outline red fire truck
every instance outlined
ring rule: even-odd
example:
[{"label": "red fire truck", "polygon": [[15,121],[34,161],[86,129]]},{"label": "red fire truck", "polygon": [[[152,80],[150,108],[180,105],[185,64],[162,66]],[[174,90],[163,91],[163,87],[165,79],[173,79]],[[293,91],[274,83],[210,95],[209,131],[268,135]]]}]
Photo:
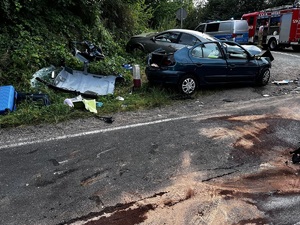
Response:
[{"label": "red fire truck", "polygon": [[247,20],[249,28],[249,43],[258,44],[258,31],[260,26],[263,26],[263,34],[262,43],[264,47],[269,47],[271,51],[279,48],[292,47],[296,51],[300,51],[300,10],[299,6],[288,5],[284,5],[284,6],[266,9],[258,12],[254,12],[242,15],[242,20]]}]

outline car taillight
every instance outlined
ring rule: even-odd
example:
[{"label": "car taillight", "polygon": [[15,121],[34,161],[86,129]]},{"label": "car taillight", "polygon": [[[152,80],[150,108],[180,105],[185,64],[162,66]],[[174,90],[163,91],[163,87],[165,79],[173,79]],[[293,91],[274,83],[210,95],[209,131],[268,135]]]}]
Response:
[{"label": "car taillight", "polygon": [[162,61],[162,66],[168,66],[172,65],[173,62],[169,59],[167,58]]},{"label": "car taillight", "polygon": [[233,33],[232,36],[232,38],[236,38],[237,36],[237,34]]}]

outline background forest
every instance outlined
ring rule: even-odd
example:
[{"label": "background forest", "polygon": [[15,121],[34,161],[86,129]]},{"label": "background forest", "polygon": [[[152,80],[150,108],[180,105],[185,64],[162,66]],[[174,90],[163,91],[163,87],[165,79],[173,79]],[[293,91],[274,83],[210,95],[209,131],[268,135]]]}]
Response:
[{"label": "background forest", "polygon": [[[240,19],[244,13],[281,5],[292,4],[294,1],[276,0],[201,0],[196,1],[191,0],[63,0],[0,0],[0,85],[13,85],[18,91],[31,92],[30,80],[33,73],[42,68],[51,65],[59,66],[62,60],[73,69],[82,69],[82,63],[72,56],[69,46],[70,41],[79,41],[88,40],[101,47],[106,57],[104,61],[98,62],[88,68],[94,73],[101,74],[117,74],[125,72],[121,65],[130,62],[144,64],[144,58],[131,55],[125,52],[125,44],[132,35],[150,31],[159,31],[171,28],[178,28],[182,25],[176,18],[176,11],[182,7],[187,11],[187,17],[183,22],[183,28],[193,29],[201,22],[211,20]],[[24,115],[28,115],[35,109],[24,107],[28,112],[20,112],[19,120],[24,120]],[[52,102],[61,102],[61,96],[51,93]],[[62,109],[54,104],[49,110],[59,115],[58,111]],[[28,122],[40,117],[39,114],[28,118]],[[46,88],[44,92],[50,92]]]}]

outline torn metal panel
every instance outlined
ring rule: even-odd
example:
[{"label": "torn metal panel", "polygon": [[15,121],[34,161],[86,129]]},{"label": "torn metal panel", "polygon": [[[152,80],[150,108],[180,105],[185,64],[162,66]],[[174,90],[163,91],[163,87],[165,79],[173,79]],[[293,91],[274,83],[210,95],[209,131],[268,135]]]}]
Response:
[{"label": "torn metal panel", "polygon": [[84,94],[85,93],[101,95],[113,94],[115,85],[115,81],[116,77],[111,75],[107,76],[88,73],[86,75],[84,72],[70,69],[71,68],[64,67],[55,78],[53,83],[56,87],[73,91]]},{"label": "torn metal panel", "polygon": [[35,73],[31,81],[32,86],[35,87],[36,85],[35,79],[45,84],[49,87],[58,90],[77,93],[77,94],[90,95],[94,96],[95,95],[104,95],[113,94],[115,86],[116,76],[110,75],[107,76],[103,75],[99,75],[71,69],[72,68],[64,67],[58,71],[55,67],[48,67],[40,70]]}]

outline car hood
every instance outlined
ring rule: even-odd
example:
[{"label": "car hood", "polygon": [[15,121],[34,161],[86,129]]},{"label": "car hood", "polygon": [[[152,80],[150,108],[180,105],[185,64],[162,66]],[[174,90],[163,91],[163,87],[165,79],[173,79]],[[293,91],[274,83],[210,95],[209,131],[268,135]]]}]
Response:
[{"label": "car hood", "polygon": [[262,50],[258,47],[254,45],[241,45],[243,48],[247,50],[250,54],[254,55],[258,55],[262,53]]}]

